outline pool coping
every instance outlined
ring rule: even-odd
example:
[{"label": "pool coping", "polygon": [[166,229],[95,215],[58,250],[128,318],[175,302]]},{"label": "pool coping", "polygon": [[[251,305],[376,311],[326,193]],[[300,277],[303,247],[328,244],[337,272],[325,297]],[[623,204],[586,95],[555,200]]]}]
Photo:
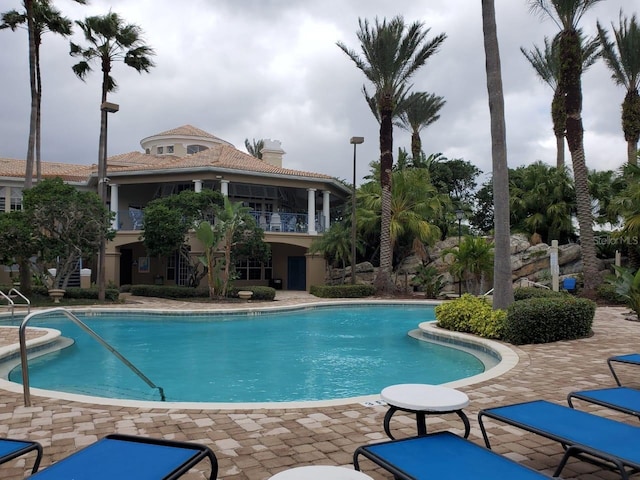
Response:
[{"label": "pool coping", "polygon": [[[69,393],[30,387],[31,395],[61,400],[108,406],[158,409],[213,410],[274,409],[299,408],[313,408],[353,404],[378,405],[382,404],[379,393],[362,396],[325,400],[277,402],[246,402],[242,403],[220,402],[170,402],[118,399]],[[456,388],[482,382],[502,375],[516,366],[519,359],[517,353],[507,346],[499,342],[439,328],[431,322],[421,322],[417,327],[426,335],[454,345],[463,345],[490,351],[500,357],[500,363],[481,374],[441,384],[451,388]],[[436,305],[443,302],[426,300],[364,300],[354,299],[349,301],[337,300],[305,303],[283,306],[255,306],[243,308],[169,311],[173,314],[188,315],[234,314],[299,310],[335,306],[378,304]],[[167,313],[168,309],[140,308],[68,307],[69,312],[87,312],[106,313],[110,312],[137,313]],[[27,327],[47,331],[46,335],[26,341],[30,358],[36,350],[44,350],[60,337],[60,331],[39,327]],[[23,394],[23,385],[12,382],[5,378],[0,378],[0,389],[15,393]],[[7,356],[19,355],[19,343],[0,348],[0,363],[6,361]]]}]

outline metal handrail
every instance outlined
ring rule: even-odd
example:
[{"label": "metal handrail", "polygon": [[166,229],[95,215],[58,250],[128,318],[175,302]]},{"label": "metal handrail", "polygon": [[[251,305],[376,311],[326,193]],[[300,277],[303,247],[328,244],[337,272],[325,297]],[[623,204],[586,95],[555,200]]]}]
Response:
[{"label": "metal handrail", "polygon": [[12,320],[13,318],[15,303],[10,297],[1,290],[0,291],[0,296],[8,301],[7,307],[11,308],[10,309]]},{"label": "metal handrail", "polygon": [[[14,287],[8,292],[9,298],[13,294],[17,295],[25,301],[28,308],[27,313],[28,315],[30,312],[30,305],[31,307],[30,301],[27,297]],[[15,304],[15,302],[14,301],[14,305],[22,305],[20,304]]]},{"label": "metal handrail", "polygon": [[161,397],[161,401],[166,401],[166,399],[163,388],[155,384],[135,366],[76,316],[66,309],[61,307],[57,307],[32,313],[27,315],[22,322],[19,329],[19,336],[24,398],[24,405],[27,407],[31,406],[29,382],[28,365],[26,342],[26,328],[29,321],[34,317],[54,313],[62,313],[91,336],[120,360],[146,383],[151,387],[158,390]]}]

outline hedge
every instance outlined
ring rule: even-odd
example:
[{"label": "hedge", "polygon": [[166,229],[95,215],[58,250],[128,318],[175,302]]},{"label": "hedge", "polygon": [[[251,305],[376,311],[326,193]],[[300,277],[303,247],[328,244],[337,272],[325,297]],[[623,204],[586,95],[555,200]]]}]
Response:
[{"label": "hedge", "polygon": [[568,295],[568,293],[562,292],[558,292],[548,289],[541,288],[535,287],[520,287],[514,289],[514,300],[517,301],[533,298],[555,298],[562,297]]},{"label": "hedge", "polygon": [[376,289],[373,285],[355,284],[357,285],[345,284],[343,285],[315,285],[311,286],[310,291],[311,294],[317,297],[324,298],[360,298],[375,295]]},{"label": "hedge", "polygon": [[254,293],[250,300],[265,300],[270,301],[274,300],[276,293],[275,288],[263,286],[247,286],[243,287],[233,287],[228,291],[227,296],[230,297],[238,298],[238,291],[251,291]]},{"label": "hedge", "polygon": [[508,308],[503,335],[505,340],[515,345],[538,343],[544,343],[582,338],[590,336],[596,305],[593,301],[568,295],[555,298],[532,298],[515,302]]},{"label": "hedge", "polygon": [[493,310],[492,306],[483,298],[478,298],[469,294],[464,294],[461,298],[438,305],[435,309],[435,314],[438,326],[445,329],[455,331],[475,334],[487,338],[501,338],[506,316],[505,310]]},{"label": "hedge", "polygon": [[[209,293],[208,288],[196,288],[180,286],[152,285],[131,285],[129,290],[133,295],[140,296],[164,298],[176,299],[185,298],[201,298],[205,299],[209,298]],[[228,298],[238,298],[238,291],[244,290],[253,292],[252,300],[274,300],[277,291],[274,288],[262,286],[244,286],[242,287],[233,287],[228,290],[227,295]]]}]

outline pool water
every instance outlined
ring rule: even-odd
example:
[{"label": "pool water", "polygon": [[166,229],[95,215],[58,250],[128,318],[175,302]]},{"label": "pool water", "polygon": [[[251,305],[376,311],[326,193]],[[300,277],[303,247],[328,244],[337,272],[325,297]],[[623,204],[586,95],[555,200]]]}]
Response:
[{"label": "pool water", "polygon": [[[322,307],[260,314],[192,315],[106,313],[77,316],[110,344],[165,392],[167,401],[209,402],[275,402],[338,399],[379,393],[383,387],[396,383],[421,383],[440,384],[484,372],[484,364],[473,355],[463,351],[415,339],[407,335],[421,323],[434,319],[433,307],[416,305],[367,305],[356,306]],[[160,400],[159,392],[151,388],[91,337],[65,318],[46,317],[29,325],[55,328],[76,341],[71,347],[28,361],[31,387],[106,397],[145,400]],[[10,380],[21,383],[21,370],[18,366],[9,375]]]}]

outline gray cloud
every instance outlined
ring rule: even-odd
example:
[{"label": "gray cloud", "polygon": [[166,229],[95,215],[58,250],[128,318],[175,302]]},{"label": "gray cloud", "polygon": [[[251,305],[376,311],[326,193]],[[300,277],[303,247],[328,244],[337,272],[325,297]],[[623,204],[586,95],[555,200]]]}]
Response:
[{"label": "gray cloud", "polygon": [[[348,141],[352,135],[365,136],[365,143],[358,147],[358,177],[367,174],[369,162],[378,158],[378,126],[360,93],[365,78],[335,45],[338,40],[357,50],[358,17],[372,20],[402,14],[407,22],[423,21],[431,37],[445,31],[448,37],[441,49],[413,79],[414,89],[443,95],[447,101],[439,121],[422,132],[426,154],[440,152],[449,157],[469,160],[487,173],[491,171],[490,144],[480,3],[467,0],[436,0],[428,2],[365,0],[346,2],[338,0],[191,0],[177,3],[164,0],[94,0],[87,7],[61,1],[55,4],[74,20],[112,10],[143,27],[145,40],[156,50],[156,68],[141,76],[120,62],[113,69],[120,88],[109,99],[121,105],[120,112],[109,117],[109,154],[138,150],[142,138],[189,122],[242,148],[245,138],[270,138],[282,140],[286,166],[350,179],[352,148]],[[525,0],[496,0],[496,4],[506,106],[509,163],[513,167],[539,160],[553,163],[556,155],[550,116],[551,90],[540,82],[520,52],[520,45],[529,48],[556,32],[557,27],[530,14]],[[100,71],[91,72],[83,84],[70,70],[75,60],[68,55],[68,40],[46,35],[42,48],[43,98],[43,159],[86,164],[96,162],[99,122]],[[584,75],[584,120],[588,167],[600,169],[616,168],[624,162],[626,147],[620,127],[620,105],[625,91],[614,85],[601,62]],[[0,157],[24,158],[28,131],[29,109],[26,32],[0,31],[0,61],[3,66],[0,123]],[[622,7],[627,16],[639,10],[640,0],[611,0],[599,3],[582,21],[586,33],[594,33],[596,18],[608,27]],[[409,134],[395,129],[394,147],[410,148]],[[11,0],[4,9],[19,8],[21,1]],[[83,41],[76,31],[74,41]]]}]

